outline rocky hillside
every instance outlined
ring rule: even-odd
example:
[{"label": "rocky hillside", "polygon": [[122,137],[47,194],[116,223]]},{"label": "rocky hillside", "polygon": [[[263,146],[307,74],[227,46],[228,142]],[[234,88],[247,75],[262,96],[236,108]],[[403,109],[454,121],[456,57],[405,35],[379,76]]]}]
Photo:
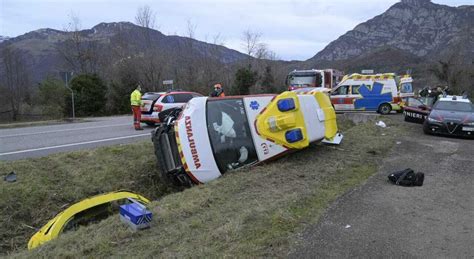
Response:
[{"label": "rocky hillside", "polygon": [[[174,60],[184,56],[189,60],[203,58],[203,57],[210,58],[225,64],[241,60],[247,58],[246,55],[234,50],[221,46],[211,44],[185,37],[175,36],[167,36],[156,30],[147,29],[128,22],[119,22],[115,23],[101,23],[90,29],[78,31],[76,35],[80,38],[81,47],[90,48],[92,45],[94,49],[94,55],[100,55],[101,61],[107,60],[108,64],[119,62],[119,58],[144,55],[144,51],[147,47],[146,42],[151,42],[164,55]],[[45,78],[49,74],[55,74],[62,69],[65,69],[65,61],[61,51],[70,48],[71,40],[75,37],[73,32],[68,32],[45,28],[33,31],[0,43],[0,50],[9,45],[22,52],[25,56],[29,67],[33,74],[31,77],[34,81],[39,81]],[[116,55],[120,52],[122,57]]]},{"label": "rocky hillside", "polygon": [[473,38],[474,6],[468,6],[452,7],[433,3],[429,0],[402,0],[389,8],[386,12],[358,25],[352,30],[341,36],[315,55],[310,61],[332,61],[343,60],[363,55],[381,47],[389,47],[413,56],[433,60],[454,48],[471,56],[466,57],[466,61],[472,60],[474,45]]},{"label": "rocky hillside", "polygon": [[[440,60],[443,59],[455,64],[461,64],[462,72],[454,71],[453,74],[469,74],[464,72],[474,65],[474,5],[454,7],[436,4],[428,0],[401,0],[383,13],[357,26],[332,42],[312,58],[304,62],[275,62],[280,68],[275,78],[284,78],[287,72],[294,69],[334,67],[349,72],[356,72],[364,68],[372,68],[379,72],[401,72],[410,69],[427,79],[431,75],[427,72]],[[143,28],[128,22],[102,23],[90,29],[79,31],[81,46],[95,50],[90,56],[101,62],[102,71],[130,57],[144,57],[149,46],[146,42],[157,48],[167,62],[168,74],[169,78],[177,78],[178,74],[174,71],[181,69],[181,76],[191,73],[197,74],[196,68],[202,67],[203,59],[212,60],[214,67],[222,67],[248,58],[246,55],[234,50],[184,37],[163,35],[160,31]],[[70,42],[75,33],[49,29],[40,29],[2,42],[0,36],[0,50],[8,45],[12,45],[26,56],[26,60],[33,83],[44,79],[47,74],[56,74],[61,70],[68,69],[63,52],[74,47]],[[213,69],[207,69],[212,73],[222,76]],[[463,83],[470,81],[467,75]],[[283,79],[277,83],[283,85]],[[228,73],[233,73],[231,68]]]},{"label": "rocky hillside", "polygon": [[9,39],[9,37],[5,36],[1,36],[0,34],[0,43],[4,41]]}]

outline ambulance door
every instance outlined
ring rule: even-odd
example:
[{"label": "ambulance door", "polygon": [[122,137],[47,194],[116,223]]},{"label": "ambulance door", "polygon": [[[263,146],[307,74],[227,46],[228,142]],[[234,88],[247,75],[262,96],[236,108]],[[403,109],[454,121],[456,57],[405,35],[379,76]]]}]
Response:
[{"label": "ambulance door", "polygon": [[348,85],[342,85],[333,90],[331,93],[331,101],[334,106],[335,110],[339,111],[340,110],[350,110],[354,109],[354,107],[351,96],[350,95],[350,86]]}]

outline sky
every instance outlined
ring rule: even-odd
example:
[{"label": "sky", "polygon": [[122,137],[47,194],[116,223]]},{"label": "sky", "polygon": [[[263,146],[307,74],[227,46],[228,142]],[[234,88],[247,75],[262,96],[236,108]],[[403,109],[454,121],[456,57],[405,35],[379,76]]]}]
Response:
[{"label": "sky", "polygon": [[[195,39],[214,43],[215,38],[225,46],[243,52],[242,36],[243,32],[249,30],[254,33],[260,33],[262,42],[282,60],[305,60],[313,56],[329,43],[353,28],[358,24],[382,13],[398,1],[393,0],[232,0],[0,0],[0,36],[15,37],[40,28],[65,29],[73,16],[80,18],[81,29],[88,29],[102,22],[114,22],[127,21],[135,23],[135,18],[138,8],[148,5],[156,15],[156,29],[167,35],[187,36],[189,27],[193,28]],[[456,6],[474,3],[474,0],[431,0],[435,3]]]}]

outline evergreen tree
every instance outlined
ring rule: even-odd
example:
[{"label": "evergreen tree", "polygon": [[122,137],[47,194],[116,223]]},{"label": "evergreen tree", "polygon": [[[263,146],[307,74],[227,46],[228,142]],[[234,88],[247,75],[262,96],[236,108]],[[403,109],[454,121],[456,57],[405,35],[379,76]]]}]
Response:
[{"label": "evergreen tree", "polygon": [[111,86],[109,90],[108,97],[107,111],[111,114],[124,114],[130,112],[130,95],[140,81],[138,72],[130,66],[125,66],[118,71],[117,80],[112,81]]},{"label": "evergreen tree", "polygon": [[246,95],[249,94],[250,90],[251,87],[254,86],[258,79],[258,73],[250,68],[242,68],[238,69],[235,75],[235,90],[236,94],[242,95]]},{"label": "evergreen tree", "polygon": [[39,88],[38,98],[39,103],[42,107],[43,114],[49,116],[56,118],[62,117],[64,113],[66,103],[64,98],[70,98],[70,94],[68,94],[67,90],[64,85],[64,83],[58,80],[51,77],[48,77],[40,83]]},{"label": "evergreen tree", "polygon": [[262,81],[262,87],[264,92],[269,93],[274,93],[277,91],[275,85],[275,80],[270,66],[268,64],[265,68],[265,70]]},{"label": "evergreen tree", "polygon": [[[70,82],[71,87],[74,92],[75,106],[75,112],[76,116],[87,116],[104,115],[105,108],[106,104],[106,87],[101,78],[96,74],[82,74],[72,79],[71,84]],[[68,96],[66,99],[66,114],[71,114],[71,98]]]}]

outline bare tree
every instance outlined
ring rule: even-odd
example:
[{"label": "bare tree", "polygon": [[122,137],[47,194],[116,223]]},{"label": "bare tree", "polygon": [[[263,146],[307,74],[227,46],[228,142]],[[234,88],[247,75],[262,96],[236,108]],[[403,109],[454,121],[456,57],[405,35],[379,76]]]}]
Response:
[{"label": "bare tree", "polygon": [[1,59],[3,67],[3,71],[4,75],[1,77],[6,90],[5,94],[9,103],[10,108],[12,113],[12,120],[16,121],[21,110],[21,106],[24,98],[27,95],[29,83],[28,71],[21,52],[17,49],[11,46],[6,46],[2,51],[2,57]]},{"label": "bare tree", "polygon": [[199,86],[197,90],[203,93],[207,93],[211,91],[213,85],[217,83],[223,84],[224,89],[230,89],[231,81],[228,77],[228,74],[231,74],[231,70],[227,64],[221,60],[222,56],[222,46],[224,45],[224,41],[220,33],[218,33],[211,37],[211,42],[208,41],[209,36],[205,36],[205,41],[210,43],[207,47],[205,55],[204,55],[197,60],[195,66],[199,67]]},{"label": "bare tree", "polygon": [[254,57],[255,56],[258,59],[265,59],[269,56],[269,52],[268,45],[264,43],[259,43],[257,46]]},{"label": "bare tree", "polygon": [[276,53],[270,50],[268,44],[261,41],[262,33],[245,30],[242,35],[242,46],[248,56],[247,63],[249,72],[248,75],[252,74],[251,72],[257,73],[257,80],[255,85],[249,90],[254,93],[269,92],[275,92],[275,79],[276,65],[273,61],[277,59]]},{"label": "bare tree", "polygon": [[222,36],[221,33],[218,33],[214,35],[212,39],[213,39],[212,42],[214,45],[225,46],[225,40]]},{"label": "bare tree", "polygon": [[242,39],[243,43],[242,42],[243,47],[245,50],[247,55],[251,56],[255,55],[258,49],[260,43],[260,39],[262,35],[261,33],[251,31],[249,28],[248,30],[244,31],[242,35]]},{"label": "bare tree", "polygon": [[136,23],[144,28],[143,32],[145,47],[144,51],[137,59],[139,67],[138,71],[141,71],[141,81],[145,88],[150,90],[157,91],[159,83],[162,78],[163,69],[165,61],[164,54],[159,48],[159,42],[157,42],[152,38],[155,26],[156,14],[149,6],[145,5],[137,10],[135,19]]},{"label": "bare tree", "polygon": [[254,57],[256,55],[259,48],[260,43],[260,39],[262,35],[261,33],[250,31],[252,30],[248,29],[242,33],[242,46],[248,56],[248,64],[247,64],[250,69],[251,65],[251,62],[252,58],[250,57]]},{"label": "bare tree", "polygon": [[64,44],[57,48],[58,52],[62,55],[66,63],[66,69],[74,71],[78,73],[98,73],[100,70],[100,51],[97,42],[88,39],[81,30],[81,22],[79,17],[76,14],[72,13],[69,15],[70,21],[65,29],[67,33],[67,39]]},{"label": "bare tree", "polygon": [[192,39],[195,39],[195,34],[197,27],[197,25],[193,23],[192,22],[189,18],[187,21],[187,34],[186,36]]},{"label": "bare tree", "polygon": [[140,26],[144,27],[148,29],[155,29],[155,27],[156,13],[147,5],[144,6],[139,8],[137,11],[135,18],[136,23]]},{"label": "bare tree", "polygon": [[186,36],[189,37],[184,39],[184,48],[181,48],[179,53],[181,62],[184,62],[184,75],[179,76],[184,79],[183,82],[186,87],[192,89],[196,89],[198,86],[198,75],[200,67],[199,66],[195,59],[198,53],[195,50],[195,34],[197,26],[196,24],[192,23],[192,21],[188,19],[187,21]]},{"label": "bare tree", "polygon": [[260,60],[267,60],[274,61],[278,59],[276,53],[269,49],[268,44],[264,43],[259,43],[256,51],[254,57]]},{"label": "bare tree", "polygon": [[464,66],[460,65],[460,63],[457,63],[457,57],[454,55],[452,55],[447,58],[443,60],[438,60],[438,62],[434,64],[428,69],[438,80],[441,83],[448,86],[452,90],[459,92],[464,90],[462,86],[458,84],[463,74],[467,74],[464,70]]}]

